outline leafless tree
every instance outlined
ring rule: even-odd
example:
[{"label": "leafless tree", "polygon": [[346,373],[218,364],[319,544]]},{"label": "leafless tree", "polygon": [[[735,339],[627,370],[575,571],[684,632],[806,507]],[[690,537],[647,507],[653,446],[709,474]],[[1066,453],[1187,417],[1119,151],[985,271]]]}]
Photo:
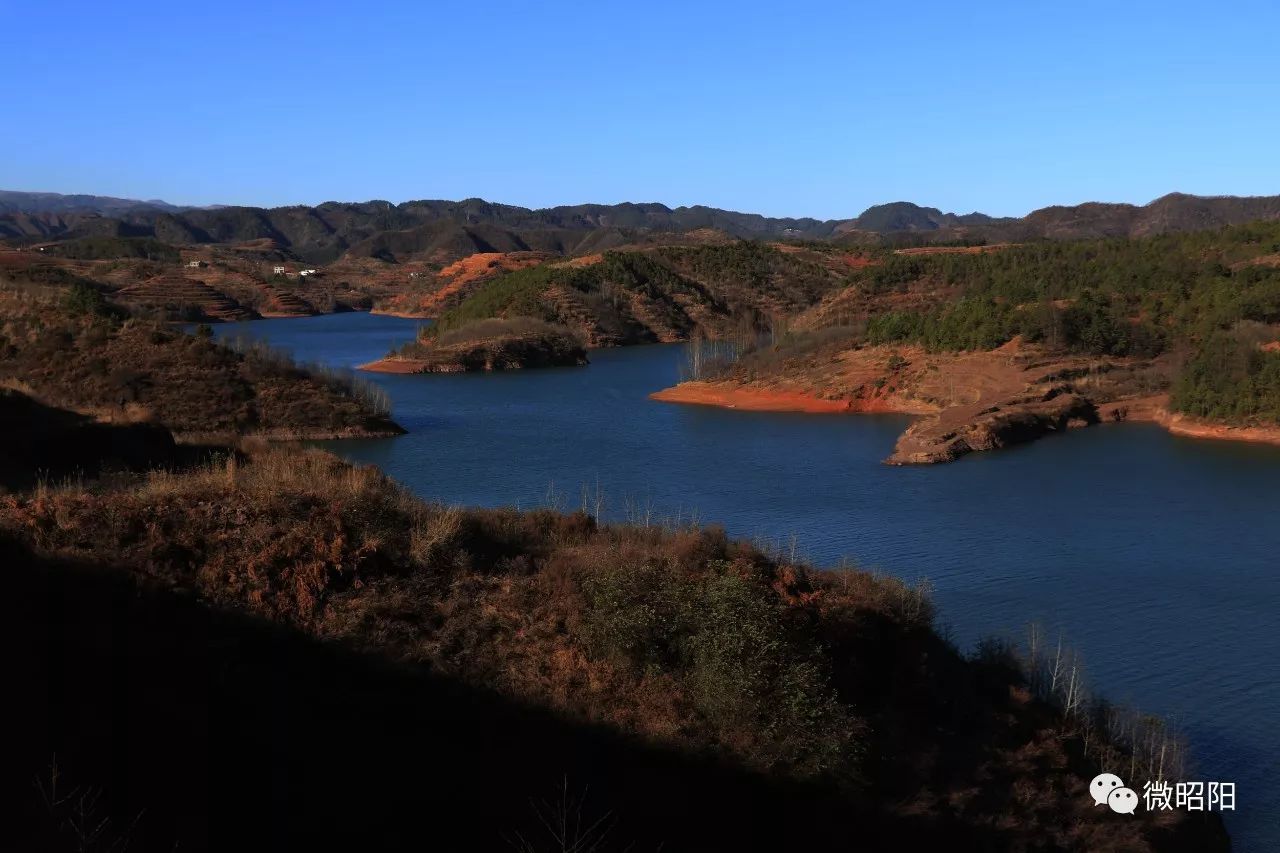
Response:
[{"label": "leafless tree", "polygon": [[37,778],[34,783],[40,801],[50,820],[53,833],[67,845],[76,853],[123,853],[128,850],[132,831],[142,816],[141,812],[124,833],[117,833],[109,816],[104,814],[100,803],[101,789],[78,786],[67,789],[55,755],[46,774]]},{"label": "leafless tree", "polygon": [[[609,838],[616,825],[616,819],[610,810],[593,820],[587,812],[586,805],[588,789],[584,787],[581,796],[571,791],[566,776],[553,799],[530,800],[530,804],[538,826],[537,831],[528,835],[517,832],[505,839],[519,853],[601,853],[614,847]],[[622,850],[629,851],[635,846],[628,843]]]}]

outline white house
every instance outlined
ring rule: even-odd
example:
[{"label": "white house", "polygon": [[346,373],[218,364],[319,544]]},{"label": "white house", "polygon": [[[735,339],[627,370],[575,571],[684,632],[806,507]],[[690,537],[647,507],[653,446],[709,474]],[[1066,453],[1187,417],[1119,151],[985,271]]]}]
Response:
[{"label": "white house", "polygon": [[318,274],[318,271],[315,269],[306,269],[299,271],[298,275],[304,277]]},{"label": "white house", "polygon": [[277,265],[273,267],[273,274],[278,275],[286,275],[286,267],[282,265]]}]

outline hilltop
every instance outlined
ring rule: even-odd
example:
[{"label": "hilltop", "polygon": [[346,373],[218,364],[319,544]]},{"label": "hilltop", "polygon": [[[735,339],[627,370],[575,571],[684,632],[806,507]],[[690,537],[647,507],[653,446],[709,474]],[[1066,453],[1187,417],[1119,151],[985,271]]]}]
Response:
[{"label": "hilltop", "polygon": [[1091,203],[1043,208],[1020,218],[948,213],[904,201],[873,206],[854,218],[831,220],[773,217],[701,206],[671,208],[658,203],[582,204],[535,210],[476,199],[346,203],[328,202],[316,206],[176,208],[158,203],[47,194],[6,193],[0,196],[0,238],[48,240],[77,236],[149,237],[176,244],[231,244],[266,239],[298,260],[328,264],[345,255],[399,260],[405,255],[443,251],[453,259],[476,252],[541,251],[576,254],[613,248],[649,234],[677,234],[710,228],[740,239],[792,239],[855,242],[999,242],[1145,235],[1207,229],[1280,216],[1280,197],[1203,197],[1172,193],[1145,205]]},{"label": "hilltop", "polygon": [[996,246],[970,250],[902,250],[877,256],[876,262],[850,273],[849,282],[791,318],[789,329],[765,345],[749,341],[692,378],[698,380],[660,393],[659,400],[745,406],[785,397],[850,411],[898,411],[926,415],[904,434],[889,462],[947,462],[973,451],[993,449],[1077,426],[1136,419],[1155,420],[1182,434],[1280,443],[1280,222],[1261,222],[1213,231],[1134,238]]},{"label": "hilltop", "polygon": [[694,336],[725,337],[754,334],[756,328],[802,310],[846,282],[849,254],[834,248],[811,249],[730,240],[703,245],[674,245],[610,251],[561,263],[548,263],[499,274],[477,283],[465,297],[439,315],[435,328],[443,332],[494,317],[530,317],[570,327],[592,347],[687,340]]},{"label": "hilltop", "polygon": [[0,213],[23,213],[32,214],[77,212],[105,215],[111,215],[145,209],[160,211],[176,211],[186,209],[160,200],[149,200],[145,201],[104,196],[75,194],[70,195],[46,192],[29,192],[0,190]]},{"label": "hilltop", "polygon": [[441,333],[428,328],[415,340],[384,358],[361,366],[362,370],[397,374],[497,371],[541,367],[568,367],[585,365],[589,362],[582,342],[569,328],[526,318],[511,319],[487,319]]},{"label": "hilltop", "polygon": [[[534,266],[588,268],[604,262],[605,279],[554,288],[545,319],[573,327],[591,346],[685,339],[694,333],[723,338],[734,323],[756,322],[742,316],[810,310],[813,288],[775,298],[764,292],[746,297],[732,270],[708,261],[695,271],[682,268],[678,254],[715,258],[715,249],[746,241],[802,256],[829,268],[837,281],[875,253],[890,250],[976,250],[1013,244],[1105,238],[1141,239],[1153,235],[1207,230],[1280,216],[1280,197],[1211,198],[1172,194],[1143,206],[1094,203],[1041,209],[1019,219],[948,213],[906,202],[877,205],[850,219],[775,218],[699,206],[672,208],[659,204],[577,205],[536,210],[480,200],[340,203],[276,208],[182,208],[120,199],[11,193],[0,216],[0,266],[39,280],[81,278],[111,292],[116,301],[178,320],[211,322],[370,309],[407,316],[434,317],[457,311],[491,280]],[[638,292],[633,283],[654,281],[643,268],[652,259],[676,275]],[[600,294],[624,290],[627,304],[583,303],[577,292]],[[794,267],[770,277],[774,283],[811,274]],[[730,306],[723,297],[725,288],[736,291]],[[757,279],[744,288],[773,286]],[[552,275],[561,285],[571,273]],[[673,300],[669,287],[686,294]]]}]

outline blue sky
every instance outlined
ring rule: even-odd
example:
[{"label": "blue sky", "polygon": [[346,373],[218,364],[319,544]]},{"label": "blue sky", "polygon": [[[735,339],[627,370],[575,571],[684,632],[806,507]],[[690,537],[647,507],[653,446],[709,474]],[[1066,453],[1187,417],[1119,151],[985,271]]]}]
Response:
[{"label": "blue sky", "polygon": [[703,204],[782,216],[848,217],[875,203],[905,199],[960,212],[1019,215],[1048,204],[1099,200],[1143,203],[1173,190],[1203,194],[1280,194],[1280,3],[1027,2],[807,3],[422,2],[14,3],[0,1],[0,53],[7,61],[0,116],[0,188],[159,198],[178,203],[284,204],[344,200],[478,197],[534,207],[585,202],[658,201],[671,205]]}]

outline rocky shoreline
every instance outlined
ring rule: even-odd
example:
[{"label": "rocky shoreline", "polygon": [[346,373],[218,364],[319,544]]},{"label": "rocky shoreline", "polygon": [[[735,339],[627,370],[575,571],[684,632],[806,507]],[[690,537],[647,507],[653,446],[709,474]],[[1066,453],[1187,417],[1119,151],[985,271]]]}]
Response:
[{"label": "rocky shoreline", "polygon": [[1032,441],[1052,433],[1099,423],[1098,408],[1090,401],[1073,393],[1044,399],[1030,399],[1002,407],[993,407],[954,427],[939,417],[926,418],[916,422],[899,437],[893,454],[884,461],[891,465],[934,464],[954,461],[969,453],[992,450]]},{"label": "rocky shoreline", "polygon": [[1178,436],[1201,439],[1234,441],[1271,444],[1280,446],[1280,427],[1246,426],[1236,426],[1199,420],[1182,414],[1162,410],[1154,420],[1162,425],[1171,433]]},{"label": "rocky shoreline", "polygon": [[774,380],[732,376],[712,381],[690,381],[650,394],[651,400],[753,411],[827,413],[894,413],[920,416],[899,438],[886,464],[907,465],[948,463],[973,452],[987,451],[1036,440],[1053,433],[1099,424],[1135,421],[1159,423],[1176,436],[1280,444],[1280,427],[1238,426],[1207,422],[1170,412],[1168,393],[1135,393],[1135,388],[1160,384],[1161,363],[1055,357],[1033,351],[1002,351],[941,355],[868,348],[844,354],[821,374],[775,371]]}]

